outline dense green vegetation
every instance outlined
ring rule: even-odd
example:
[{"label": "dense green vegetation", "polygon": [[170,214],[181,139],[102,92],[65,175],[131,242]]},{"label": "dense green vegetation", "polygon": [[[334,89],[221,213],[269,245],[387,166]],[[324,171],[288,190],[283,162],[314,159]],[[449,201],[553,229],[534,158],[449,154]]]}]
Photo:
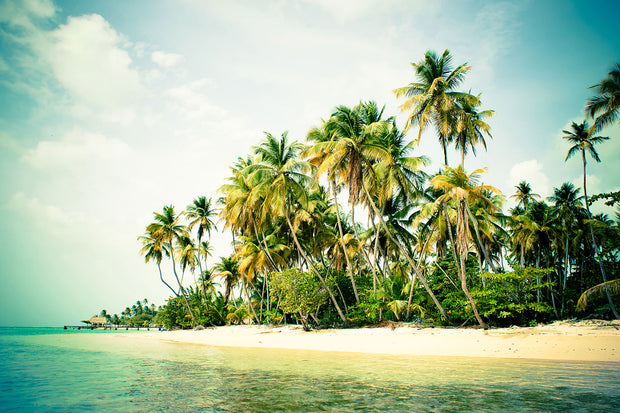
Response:
[{"label": "dense green vegetation", "polygon": [[[364,325],[388,320],[453,325],[523,325],[588,314],[575,310],[579,297],[587,291],[587,306],[579,307],[603,317],[619,317],[614,306],[620,274],[620,211],[614,219],[602,214],[592,216],[589,204],[600,199],[617,208],[618,194],[601,194],[588,199],[586,176],[587,158],[600,162],[596,148],[610,138],[598,135],[602,128],[618,120],[619,70],[615,70],[595,88],[598,94],[588,102],[586,112],[593,122],[574,123],[562,136],[568,143],[566,160],[581,154],[584,173],[583,188],[564,182],[544,201],[526,181],[516,186],[511,196],[518,205],[504,213],[505,198],[497,188],[483,184],[484,168],[468,172],[463,168],[467,156],[492,138],[488,120],[495,112],[481,109],[481,95],[457,90],[470,68],[466,63],[453,68],[448,50],[440,56],[430,51],[414,66],[415,82],[394,91],[397,96],[406,98],[401,108],[408,115],[404,131],[375,101],[336,107],[329,117],[308,132],[305,144],[291,139],[286,131],[278,137],[269,133],[231,167],[231,175],[221,189],[217,206],[205,195],[195,199],[183,212],[166,205],[140,238],[144,258],[157,264],[159,278],[173,294],[157,317],[167,327],[191,328],[197,325],[222,325],[228,323],[260,323],[301,322],[303,326]],[[424,129],[433,126],[444,151],[445,165],[431,177],[421,170],[430,162],[423,154],[413,155]],[[208,236],[216,227],[217,216],[234,238],[231,254],[209,267],[210,250]],[[446,147],[453,145],[462,153],[459,166],[449,166]],[[406,132],[417,125],[417,138],[407,141]]]},{"label": "dense green vegetation", "polygon": [[139,300],[130,307],[126,307],[120,314],[109,314],[106,309],[103,309],[98,316],[105,317],[108,323],[114,325],[139,326],[147,326],[161,323],[158,319],[158,313],[162,310],[161,306],[156,308],[155,304],[150,304],[146,298],[141,301]]}]

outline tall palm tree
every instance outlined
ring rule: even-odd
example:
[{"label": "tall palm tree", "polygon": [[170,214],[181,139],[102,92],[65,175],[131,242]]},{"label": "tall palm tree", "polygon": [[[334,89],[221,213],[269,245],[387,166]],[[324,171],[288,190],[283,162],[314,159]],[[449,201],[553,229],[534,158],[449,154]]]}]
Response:
[{"label": "tall palm tree", "polygon": [[197,322],[190,306],[184,288],[176,270],[173,242],[178,242],[181,237],[189,237],[188,229],[180,223],[181,216],[176,214],[172,205],[164,206],[162,213],[154,212],[154,222],[147,226],[147,232],[153,237],[160,240],[161,243],[167,245],[167,250],[171,258],[173,268],[173,272],[177,281],[181,294],[184,298],[185,303],[195,325]]},{"label": "tall palm tree", "polygon": [[456,105],[457,98],[474,102],[478,99],[474,96],[455,90],[462,82],[466,73],[471,67],[464,63],[452,70],[452,56],[447,48],[440,57],[431,49],[426,52],[424,58],[417,63],[411,63],[416,73],[416,81],[406,86],[393,90],[397,97],[404,97],[408,99],[400,106],[403,112],[410,111],[405,127],[405,133],[415,124],[420,125],[417,139],[418,143],[423,131],[430,123],[434,123],[439,135],[439,141],[443,148],[445,164],[448,165],[447,152],[447,147],[450,140],[452,123],[449,114],[450,110]]},{"label": "tall palm tree", "polygon": [[295,244],[299,252],[308,266],[319,279],[321,283],[326,290],[342,321],[346,323],[346,318],[343,313],[325,279],[316,268],[299,241],[297,234],[298,226],[294,225],[291,219],[292,208],[303,210],[307,205],[309,188],[315,185],[315,181],[303,172],[311,169],[311,164],[298,159],[299,152],[303,149],[303,145],[295,141],[291,143],[288,142],[288,132],[284,132],[279,140],[269,133],[265,133],[266,139],[258,146],[254,148],[258,160],[257,164],[249,166],[252,178],[257,184],[264,196],[263,209],[276,215],[283,216],[289,228]]},{"label": "tall palm tree", "polygon": [[[589,126],[586,120],[580,124],[573,122],[571,126],[571,130],[562,130],[566,135],[562,137],[574,145],[569,150],[565,159],[566,161],[578,152],[581,152],[583,168],[583,179],[584,201],[589,220],[591,216],[587,194],[586,183],[586,151],[597,162],[601,162],[600,158],[594,146],[609,139],[610,137],[594,136],[595,130]],[[610,307],[615,317],[620,320],[620,316],[616,310],[611,295],[607,291],[607,296]],[[599,256],[597,260],[603,281],[603,283],[608,282],[602,261]],[[598,245],[595,239],[591,224],[589,224],[591,237],[596,257],[598,254]]]},{"label": "tall palm tree", "polygon": [[475,149],[476,145],[481,144],[486,149],[486,142],[483,135],[485,135],[491,138],[490,127],[484,120],[495,115],[495,111],[489,110],[478,111],[478,107],[481,103],[479,94],[474,101],[468,96],[457,98],[457,104],[454,110],[455,124],[454,129],[456,149],[460,149],[461,153],[461,165],[464,169],[464,159],[469,147],[474,155],[476,154]]},{"label": "tall palm tree", "polygon": [[211,204],[211,198],[206,198],[204,195],[194,199],[192,204],[188,205],[185,214],[189,220],[188,229],[191,231],[198,224],[197,235],[198,242],[200,243],[204,234],[210,235],[211,230],[217,228],[212,219],[216,216],[216,212]]},{"label": "tall palm tree", "polygon": [[[328,122],[322,121],[321,126],[311,128],[307,135],[306,139],[315,144],[302,151],[302,155],[313,165],[316,167],[317,174],[320,174],[319,167],[328,159],[334,146],[333,143],[338,140],[335,130]],[[341,219],[340,207],[337,198],[339,186],[337,182],[337,174],[340,172],[335,168],[326,171],[335,206],[335,213],[336,217],[342,256],[344,256],[346,264],[346,271],[351,281],[356,302],[359,302],[359,296],[353,273],[353,269],[347,246],[348,242],[345,238],[351,238],[350,233],[345,236]],[[320,177],[317,175],[316,180]]]},{"label": "tall palm tree", "polygon": [[[553,212],[558,218],[562,225],[562,230],[557,232],[559,236],[558,242],[563,248],[564,267],[563,276],[561,280],[561,286],[563,293],[566,288],[566,284],[568,279],[571,274],[571,247],[570,249],[571,240],[575,238],[578,217],[583,209],[580,205],[581,197],[579,194],[579,188],[575,188],[574,184],[565,182],[559,188],[555,188],[552,196],[548,197],[548,200],[553,203]],[[562,299],[562,310],[564,306],[564,293]]]},{"label": "tall palm tree", "polygon": [[[478,322],[483,328],[487,328],[486,323],[481,319],[474,301],[467,287],[467,278],[465,264],[470,247],[470,239],[469,224],[471,223],[474,229],[476,237],[483,250],[487,262],[492,263],[480,236],[476,219],[471,211],[469,203],[475,200],[483,202],[491,211],[496,210],[496,205],[486,196],[490,193],[501,193],[497,189],[491,186],[479,184],[481,173],[485,172],[485,169],[478,169],[467,175],[460,166],[456,168],[447,167],[444,171],[431,179],[431,187],[440,190],[444,193],[434,203],[445,210],[450,202],[456,211],[456,239],[451,242],[455,258],[459,257],[460,261],[457,266],[461,282],[461,287],[470,304]],[[448,228],[451,234],[451,224]]]},{"label": "tall palm tree", "polygon": [[595,130],[599,131],[604,127],[611,124],[617,120],[620,115],[620,63],[616,63],[614,68],[609,72],[607,77],[600,83],[591,87],[596,89],[597,95],[588,100],[585,110],[587,115],[593,118],[597,115],[594,125]]},{"label": "tall palm tree", "polygon": [[587,197],[586,182],[586,151],[597,162],[601,162],[600,158],[594,146],[609,139],[609,137],[593,136],[595,132],[591,129],[586,120],[580,124],[573,122],[570,130],[562,130],[566,135],[561,138],[565,139],[573,145],[569,150],[565,159],[566,161],[576,154],[581,152],[583,167],[583,180],[584,200],[589,217],[590,215],[589,206]]}]

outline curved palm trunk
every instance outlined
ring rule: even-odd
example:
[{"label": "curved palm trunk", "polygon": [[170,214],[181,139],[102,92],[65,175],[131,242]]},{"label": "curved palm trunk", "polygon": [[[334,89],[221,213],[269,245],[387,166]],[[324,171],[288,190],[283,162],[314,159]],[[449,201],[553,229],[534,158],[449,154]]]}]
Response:
[{"label": "curved palm trunk", "polygon": [[467,202],[465,202],[465,208],[474,228],[477,240],[480,247],[484,255],[486,261],[495,274],[497,272],[496,268],[491,259],[490,255],[486,246],[482,241],[479,231],[478,227],[477,222]]},{"label": "curved palm trunk", "polygon": [[[594,250],[594,257],[598,264],[601,274],[603,282],[607,282],[607,278],[602,261],[599,255],[599,248],[594,236],[593,229],[591,223],[589,225],[590,233]],[[583,185],[584,191],[584,200],[589,220],[591,220],[591,214],[589,208],[587,193],[586,188],[586,164],[585,151],[586,150],[582,149],[583,171],[583,177],[584,181]],[[606,294],[610,308],[613,314],[616,319],[620,319],[620,316],[616,310],[610,292],[606,289]]]},{"label": "curved palm trunk", "polygon": [[355,237],[366,261],[371,270],[373,277],[373,284],[376,285],[377,276],[376,273],[374,266],[370,260],[370,258],[362,244],[360,237],[359,237],[355,223],[354,216],[354,212],[352,212],[352,219],[354,234]]},{"label": "curved palm trunk", "polygon": [[251,301],[251,296],[250,298],[249,292],[247,288],[247,284],[244,281],[243,285],[243,288],[245,293],[248,300],[248,305],[250,308],[252,312],[257,323],[257,324],[261,324],[260,320],[257,315],[255,311],[254,307]]},{"label": "curved palm trunk", "polygon": [[173,271],[183,297],[194,324],[194,326],[197,325],[197,321],[194,315],[186,295],[185,293],[185,289],[184,289],[176,271],[176,267],[175,262],[173,250],[171,241],[169,241],[169,245],[172,263],[173,265]]},{"label": "curved palm trunk", "polygon": [[420,279],[425,289],[444,318],[449,322],[451,321],[444,309],[428,285],[426,279],[418,267],[409,256],[400,244],[393,236],[389,230],[386,223],[380,215],[377,207],[372,200],[364,183],[362,181],[362,188],[369,200],[369,204],[379,218],[379,220],[390,239],[409,263],[414,272],[414,276],[411,284],[415,284],[416,275]]},{"label": "curved palm trunk", "polygon": [[160,262],[157,262],[157,266],[158,268],[161,281],[171,290],[176,297],[178,297],[178,293],[164,280],[161,269],[161,265]]},{"label": "curved palm trunk", "polygon": [[317,276],[329,295],[331,300],[335,307],[343,323],[347,323],[347,320],[342,311],[329,287],[319,272],[311,261],[310,261],[301,245],[300,244],[289,216],[288,208],[285,207],[285,218],[290,229],[293,237],[294,242],[307,264],[313,271]]},{"label": "curved palm trunk", "polygon": [[467,287],[466,270],[466,260],[468,253],[469,246],[468,237],[467,218],[466,216],[467,200],[459,200],[459,208],[457,211],[457,241],[461,267],[460,269],[461,287],[471,306],[477,321],[483,329],[488,329],[487,325],[481,318],[478,312],[477,307]]},{"label": "curved palm trunk", "polygon": [[340,218],[340,212],[335,186],[333,182],[334,181],[330,181],[330,185],[332,189],[336,211],[337,223],[339,231],[341,247],[342,247],[346,262],[347,268],[347,272],[350,278],[352,285],[355,297],[357,303],[359,303],[359,298],[357,289],[355,281],[352,272],[352,268],[344,240],[344,235]]},{"label": "curved palm trunk", "polygon": [[[406,320],[409,320],[411,307],[412,304],[413,292],[415,285],[415,279],[412,279],[412,281],[410,289],[408,298],[408,302],[406,314]],[[421,250],[421,255],[423,259],[423,263],[426,259],[426,254],[423,252],[427,250],[426,249],[432,237],[429,236],[423,247],[422,252]]]}]

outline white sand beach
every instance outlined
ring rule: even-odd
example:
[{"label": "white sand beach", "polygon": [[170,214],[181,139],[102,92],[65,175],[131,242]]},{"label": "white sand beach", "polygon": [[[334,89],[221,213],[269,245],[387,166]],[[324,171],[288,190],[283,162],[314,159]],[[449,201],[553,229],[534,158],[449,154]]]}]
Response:
[{"label": "white sand beach", "polygon": [[180,330],[176,331],[148,332],[129,335],[118,334],[119,337],[129,337],[138,339],[232,347],[273,348],[341,352],[352,352],[420,356],[448,356],[514,358],[583,361],[609,361],[620,362],[620,322],[589,320],[576,322],[561,322],[529,328],[517,327],[485,330],[472,328],[433,328],[403,325],[379,328],[330,329],[307,332],[296,326],[225,326],[196,331]]}]

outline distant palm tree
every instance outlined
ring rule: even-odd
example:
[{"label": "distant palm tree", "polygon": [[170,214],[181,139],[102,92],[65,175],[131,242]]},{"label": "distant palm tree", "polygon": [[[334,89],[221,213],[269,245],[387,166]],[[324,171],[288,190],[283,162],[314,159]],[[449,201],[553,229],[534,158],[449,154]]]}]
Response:
[{"label": "distant palm tree", "polygon": [[586,114],[593,118],[598,115],[595,121],[594,126],[597,131],[617,120],[620,114],[620,63],[616,63],[614,68],[609,72],[607,77],[600,83],[591,87],[595,88],[598,94],[589,100],[586,105]]},{"label": "distant palm tree", "polygon": [[416,73],[416,82],[394,90],[397,97],[404,97],[408,99],[400,106],[403,112],[410,111],[405,127],[405,133],[415,124],[420,125],[417,139],[418,143],[427,124],[434,123],[439,135],[439,140],[444,152],[445,165],[448,165],[447,152],[447,147],[451,137],[451,129],[452,125],[449,112],[456,104],[456,98],[468,99],[472,102],[478,100],[474,96],[454,90],[463,82],[465,73],[472,68],[465,63],[453,69],[451,63],[452,57],[447,49],[439,57],[434,51],[428,50],[425,54],[424,58],[417,63],[411,63]]},{"label": "distant palm tree", "polygon": [[523,209],[527,211],[529,204],[536,199],[540,197],[540,195],[532,192],[530,184],[525,181],[521,181],[518,185],[515,186],[516,190],[515,194],[509,197],[514,198],[518,201],[517,207],[523,207]]}]

